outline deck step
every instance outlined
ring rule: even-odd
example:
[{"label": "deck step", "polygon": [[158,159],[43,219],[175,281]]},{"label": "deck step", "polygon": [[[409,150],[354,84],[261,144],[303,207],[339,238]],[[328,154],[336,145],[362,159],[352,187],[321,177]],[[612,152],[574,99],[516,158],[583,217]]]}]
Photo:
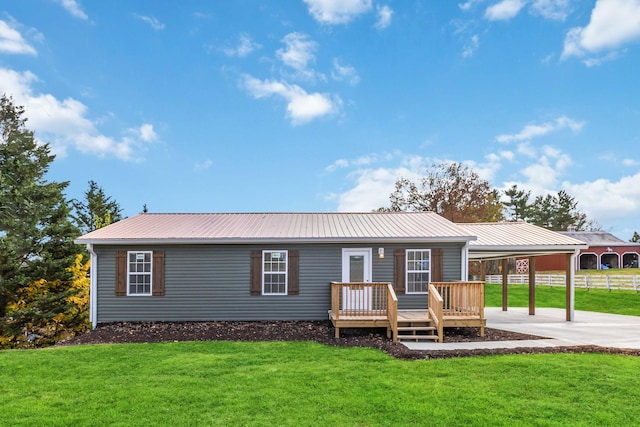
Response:
[{"label": "deck step", "polygon": [[435,331],[437,327],[429,326],[405,326],[401,327],[397,327],[398,331]]},{"label": "deck step", "polygon": [[400,334],[396,337],[400,340],[438,340],[438,336],[436,335],[400,335]]}]

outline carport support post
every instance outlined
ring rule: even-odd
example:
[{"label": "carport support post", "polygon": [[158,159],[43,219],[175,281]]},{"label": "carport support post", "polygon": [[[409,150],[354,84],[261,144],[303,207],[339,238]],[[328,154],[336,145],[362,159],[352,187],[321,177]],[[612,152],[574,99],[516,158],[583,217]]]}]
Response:
[{"label": "carport support post", "polygon": [[507,311],[508,305],[508,259],[502,259],[502,311]]},{"label": "carport support post", "polygon": [[574,267],[575,253],[567,253],[566,256],[565,284],[566,290],[566,321],[574,321],[574,306],[575,284]]},{"label": "carport support post", "polygon": [[536,284],[535,275],[535,257],[529,257],[529,315],[535,315],[535,288]]}]

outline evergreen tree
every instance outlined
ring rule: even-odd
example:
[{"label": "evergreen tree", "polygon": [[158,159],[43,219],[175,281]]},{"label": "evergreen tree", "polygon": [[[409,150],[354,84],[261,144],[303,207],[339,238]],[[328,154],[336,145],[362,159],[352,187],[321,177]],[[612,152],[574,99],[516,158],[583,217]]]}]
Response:
[{"label": "evergreen tree", "polygon": [[503,202],[507,216],[507,220],[515,222],[518,221],[525,221],[529,215],[529,201],[531,192],[518,189],[517,185],[514,184],[510,189],[506,190],[504,194],[508,197],[508,200]]},{"label": "evergreen tree", "polygon": [[640,233],[639,235],[637,231],[634,231],[634,233],[631,239],[630,238],[630,242],[637,243],[639,243],[640,241]]},{"label": "evergreen tree", "polygon": [[[48,182],[45,177],[49,167],[55,156],[51,154],[49,145],[36,143],[33,132],[25,128],[24,107],[14,105],[12,98],[2,96],[0,102],[0,336],[26,337],[30,340],[38,340],[43,320],[53,318],[69,309],[69,299],[74,293],[71,284],[73,274],[68,268],[73,265],[78,249],[72,240],[80,234],[70,219],[70,209],[63,192],[68,182]],[[44,280],[48,283],[46,290],[33,298],[36,302],[27,309],[20,306],[19,299],[26,289]]]},{"label": "evergreen tree", "polygon": [[102,188],[95,181],[90,180],[88,189],[84,194],[84,200],[73,200],[73,205],[75,212],[74,217],[78,226],[84,234],[94,230],[118,221],[122,219],[122,210],[119,204],[109,196],[107,196]]}]

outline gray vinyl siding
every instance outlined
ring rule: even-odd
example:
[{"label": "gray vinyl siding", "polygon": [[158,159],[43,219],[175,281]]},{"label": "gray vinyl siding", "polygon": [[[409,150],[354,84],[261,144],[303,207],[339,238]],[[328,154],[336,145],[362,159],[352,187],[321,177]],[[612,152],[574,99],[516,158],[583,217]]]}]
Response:
[{"label": "gray vinyl siding", "polygon": [[[120,247],[98,246],[94,248],[98,256],[97,293],[97,323],[120,321],[194,321],[219,320],[327,320],[330,307],[330,281],[342,281],[342,248],[372,248],[373,282],[393,282],[394,249],[443,248],[443,280],[460,280],[461,252],[462,244],[416,245],[354,245],[332,244],[297,245],[280,244],[264,246],[252,245],[181,245]],[[165,252],[165,296],[115,296],[115,255],[118,250],[157,250]],[[250,258],[251,250],[299,250],[299,295],[273,296],[250,296]],[[413,309],[426,308],[427,295],[399,295],[399,306],[403,309]],[[377,249],[384,246],[386,256],[382,259],[378,258]]]}]

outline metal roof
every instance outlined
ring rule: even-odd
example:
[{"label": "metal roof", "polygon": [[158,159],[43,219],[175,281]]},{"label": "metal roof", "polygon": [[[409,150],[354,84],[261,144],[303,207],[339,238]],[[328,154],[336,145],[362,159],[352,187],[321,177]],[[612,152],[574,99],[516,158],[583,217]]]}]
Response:
[{"label": "metal roof", "polygon": [[555,253],[570,253],[580,249],[585,249],[589,246],[583,241],[531,224],[523,222],[498,222],[490,223],[458,224],[471,234],[477,236],[477,240],[469,242],[469,259],[498,259],[519,256],[532,256],[547,255]]},{"label": "metal roof", "polygon": [[81,244],[147,244],[170,243],[255,243],[292,241],[297,242],[390,242],[447,241],[466,242],[475,239],[475,235],[464,228],[432,212],[396,212],[388,213],[371,212],[367,213],[186,213],[140,214],[86,234],[74,242]]},{"label": "metal roof", "polygon": [[598,246],[640,246],[640,243],[627,242],[620,239],[609,232],[599,231],[561,231],[560,234],[584,241],[591,247]]}]

